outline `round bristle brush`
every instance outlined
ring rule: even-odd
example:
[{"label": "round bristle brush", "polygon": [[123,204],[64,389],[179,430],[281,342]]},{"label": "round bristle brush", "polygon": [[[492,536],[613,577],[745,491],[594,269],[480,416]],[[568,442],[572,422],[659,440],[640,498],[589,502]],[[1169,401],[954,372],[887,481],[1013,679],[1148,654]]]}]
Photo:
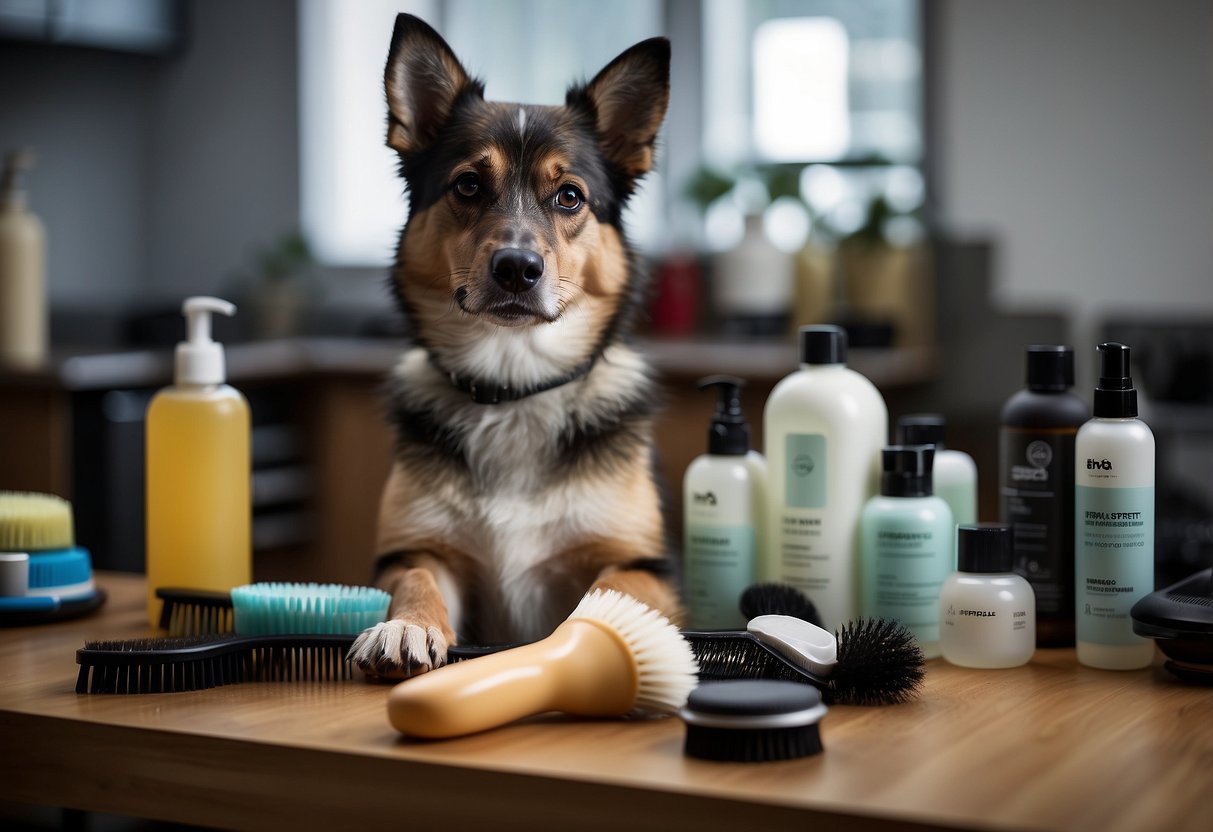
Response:
[{"label": "round bristle brush", "polygon": [[388,701],[388,720],[400,733],[423,738],[446,738],[487,730],[530,715],[553,711],[583,716],[621,716],[634,713],[675,714],[696,684],[697,666],[690,646],[669,619],[631,597],[612,590],[596,590],[586,595],[569,617],[550,636],[538,642],[446,666],[401,683],[391,691]]},{"label": "round bristle brush", "polygon": [[688,756],[709,760],[737,762],[759,762],[794,759],[820,753],[822,746],[819,723],[827,711],[819,691],[810,686],[787,681],[759,680],[735,680],[703,683],[693,691],[679,714],[687,725],[684,749]]},{"label": "round bristle brush", "polygon": [[908,701],[916,695],[924,676],[924,657],[912,633],[897,621],[882,619],[862,619],[846,624],[835,634],[801,619],[784,615],[761,615],[750,621],[746,629],[760,641],[809,674],[830,704],[869,705],[897,704]]},{"label": "round bristle brush", "polygon": [[74,531],[71,503],[55,495],[29,492],[0,491],[0,552],[33,552],[66,549],[74,545]]}]

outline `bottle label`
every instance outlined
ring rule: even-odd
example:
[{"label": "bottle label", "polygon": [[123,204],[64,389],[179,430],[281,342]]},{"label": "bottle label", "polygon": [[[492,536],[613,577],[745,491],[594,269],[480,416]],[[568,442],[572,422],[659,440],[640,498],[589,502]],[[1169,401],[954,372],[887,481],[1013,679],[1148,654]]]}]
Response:
[{"label": "bottle label", "polygon": [[1016,572],[1028,580],[1035,592],[1038,616],[1042,619],[1067,619],[1073,614],[1074,582],[1074,513],[1075,429],[1048,433],[1004,429],[1000,435],[1001,485],[1001,518],[1012,527]]},{"label": "bottle label", "polygon": [[1079,641],[1107,645],[1128,646],[1142,644],[1143,638],[1133,633],[1130,611],[1135,602],[1154,590],[1154,487],[1120,488],[1095,487],[1078,485],[1076,489],[1076,633]]},{"label": "bottle label", "polygon": [[880,523],[865,529],[864,547],[868,557],[865,564],[871,566],[870,581],[864,580],[865,616],[899,619],[921,642],[938,642],[940,627],[939,597],[942,584],[953,569],[955,559],[951,552],[954,542],[947,526],[933,527],[919,522],[912,516],[903,521],[888,516]]},{"label": "bottle label", "polygon": [[793,434],[787,434],[785,447],[786,473],[786,483],[784,501],[786,506],[798,508],[825,508],[827,501],[827,445],[825,436],[820,434]]},{"label": "bottle label", "polygon": [[692,627],[707,629],[743,628],[745,622],[738,605],[741,592],[755,582],[756,548],[754,528],[747,526],[689,526],[686,532],[685,564],[687,597]]}]

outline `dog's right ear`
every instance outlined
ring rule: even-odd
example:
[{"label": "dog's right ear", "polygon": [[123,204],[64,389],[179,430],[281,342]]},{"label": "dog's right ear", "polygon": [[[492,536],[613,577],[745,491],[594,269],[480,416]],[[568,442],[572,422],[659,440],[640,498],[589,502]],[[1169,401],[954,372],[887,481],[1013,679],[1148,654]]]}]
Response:
[{"label": "dog's right ear", "polygon": [[435,136],[450,115],[459,97],[469,91],[482,95],[483,90],[480,84],[470,78],[448,45],[434,29],[417,17],[407,14],[397,14],[385,72],[385,86],[388,108],[387,144],[401,153],[412,153],[424,148]]}]

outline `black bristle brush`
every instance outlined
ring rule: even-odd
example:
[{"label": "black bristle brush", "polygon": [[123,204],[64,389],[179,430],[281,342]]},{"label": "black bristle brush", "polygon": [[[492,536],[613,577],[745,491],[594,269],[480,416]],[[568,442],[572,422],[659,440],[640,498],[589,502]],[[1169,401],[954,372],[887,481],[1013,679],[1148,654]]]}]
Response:
[{"label": "black bristle brush", "polygon": [[818,626],[822,626],[820,615],[814,603],[801,591],[790,585],[776,582],[764,582],[749,586],[740,596],[739,607],[742,614],[747,621],[762,615],[786,615],[802,619]]},{"label": "black bristle brush", "polygon": [[234,632],[234,608],[230,592],[169,588],[158,588],[155,593],[162,603],[159,627],[171,636],[184,637],[188,636],[221,634]]},{"label": "black bristle brush", "polygon": [[76,661],[80,666],[76,688],[77,693],[135,694],[201,690],[243,682],[326,681],[352,678],[352,666],[346,657],[355,635],[309,634],[305,635],[260,635],[256,636],[214,635],[88,642],[76,652]]},{"label": "black bristle brush", "polygon": [[735,680],[699,684],[678,714],[686,724],[684,751],[689,756],[707,760],[735,762],[761,762],[796,759],[820,753],[823,749],[819,724],[827,709],[818,690],[806,685],[770,680]]}]

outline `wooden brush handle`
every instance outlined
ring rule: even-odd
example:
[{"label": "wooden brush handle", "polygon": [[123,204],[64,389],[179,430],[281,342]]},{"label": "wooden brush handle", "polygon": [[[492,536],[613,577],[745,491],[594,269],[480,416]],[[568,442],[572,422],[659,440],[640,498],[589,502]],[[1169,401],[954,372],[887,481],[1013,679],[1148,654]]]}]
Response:
[{"label": "wooden brush handle", "polygon": [[426,738],[448,738],[490,729],[524,717],[554,710],[585,716],[624,715],[634,707],[639,687],[637,665],[627,644],[611,627],[589,619],[571,619],[561,624],[549,637],[535,643],[446,666],[398,684],[388,695],[388,718],[393,727],[404,734]]}]

